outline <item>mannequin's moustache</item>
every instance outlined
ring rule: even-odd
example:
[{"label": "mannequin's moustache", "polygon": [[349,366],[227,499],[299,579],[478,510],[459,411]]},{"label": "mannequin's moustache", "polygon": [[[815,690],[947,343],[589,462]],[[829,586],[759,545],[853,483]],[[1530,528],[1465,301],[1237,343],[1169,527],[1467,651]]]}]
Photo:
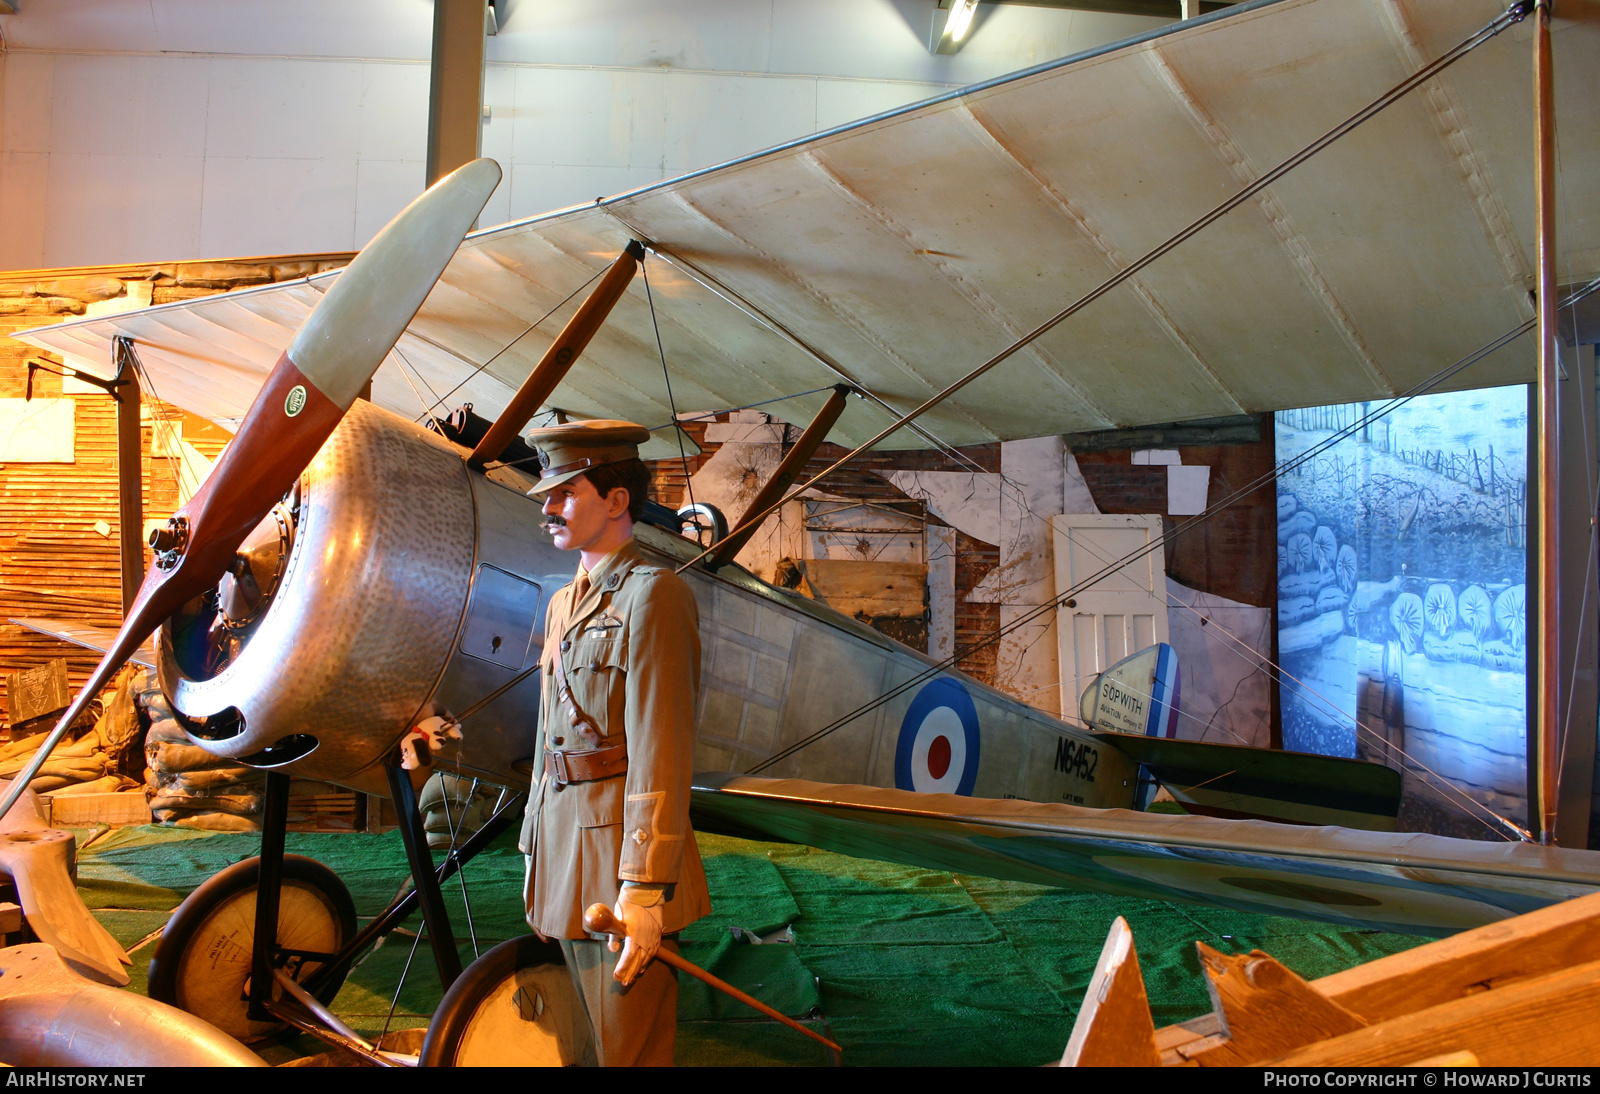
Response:
[{"label": "mannequin's moustache", "polygon": [[552,533],[557,529],[567,526],[567,522],[561,517],[552,515],[546,518],[543,524],[543,528],[548,532]]}]

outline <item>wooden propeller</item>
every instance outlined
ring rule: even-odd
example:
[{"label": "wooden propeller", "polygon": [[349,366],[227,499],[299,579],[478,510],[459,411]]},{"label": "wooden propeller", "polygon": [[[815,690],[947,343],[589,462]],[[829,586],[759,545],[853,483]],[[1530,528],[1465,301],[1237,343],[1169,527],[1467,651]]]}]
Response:
[{"label": "wooden propeller", "polygon": [[383,361],[449,262],[502,176],[497,163],[478,158],[437,182],[389,223],[348,266],[306,320],[272,370],[215,470],[185,506],[150,537],[156,556],[111,647],[27,767],[13,779],[0,808],[3,817],[72,724],[122,664],[166,617],[221,579],[243,539],[293,485]]}]

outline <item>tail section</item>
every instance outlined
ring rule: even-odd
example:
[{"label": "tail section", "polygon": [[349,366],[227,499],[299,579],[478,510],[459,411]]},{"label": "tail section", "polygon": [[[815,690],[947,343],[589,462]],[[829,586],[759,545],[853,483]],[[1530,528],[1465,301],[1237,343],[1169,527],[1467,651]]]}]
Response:
[{"label": "tail section", "polygon": [[1118,733],[1096,732],[1098,740],[1146,766],[1188,812],[1221,817],[1264,819],[1296,824],[1329,825],[1379,831],[1393,831],[1400,801],[1400,772],[1375,763],[1318,755]]}]

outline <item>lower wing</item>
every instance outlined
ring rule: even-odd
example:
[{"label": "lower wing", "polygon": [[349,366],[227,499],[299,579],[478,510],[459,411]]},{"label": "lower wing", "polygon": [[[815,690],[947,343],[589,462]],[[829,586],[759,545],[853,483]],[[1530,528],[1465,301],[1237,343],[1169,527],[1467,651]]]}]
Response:
[{"label": "lower wing", "polygon": [[1418,833],[1391,833],[965,797],[878,788],[720,774],[696,777],[693,809],[695,827],[743,836],[803,843],[846,854],[935,869],[1136,897],[1209,904],[1258,913],[1289,915],[1361,928],[1442,936],[1600,890],[1600,853],[1519,843],[1486,843]]}]

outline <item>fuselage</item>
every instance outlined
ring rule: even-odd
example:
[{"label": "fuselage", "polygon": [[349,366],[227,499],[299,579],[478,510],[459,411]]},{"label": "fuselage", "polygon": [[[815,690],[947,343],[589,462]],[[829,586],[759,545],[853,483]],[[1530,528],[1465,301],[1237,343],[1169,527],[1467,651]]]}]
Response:
[{"label": "fuselage", "polygon": [[[548,597],[573,577],[576,556],[556,550],[540,527],[539,505],[515,484],[468,470],[462,451],[423,427],[359,402],[308,469],[295,498],[274,517],[287,558],[255,567],[276,585],[264,591],[265,607],[245,626],[223,626],[225,612],[199,604],[164,627],[159,653],[163,687],[198,744],[225,756],[378,793],[383,786],[382,761],[410,726],[431,712],[460,714],[509,683],[505,692],[465,718],[463,742],[439,759],[441,767],[513,788],[527,782],[536,750],[540,682],[537,664]],[[712,574],[696,565],[684,571],[699,603],[703,666],[698,711],[696,770],[743,772],[839,723],[763,770],[766,775],[1102,807],[1129,806],[1136,790],[1136,765],[1090,736],[935,661],[810,598],[769,585],[733,564]],[[635,534],[648,556],[674,568],[698,553],[693,542],[642,524]]]}]

